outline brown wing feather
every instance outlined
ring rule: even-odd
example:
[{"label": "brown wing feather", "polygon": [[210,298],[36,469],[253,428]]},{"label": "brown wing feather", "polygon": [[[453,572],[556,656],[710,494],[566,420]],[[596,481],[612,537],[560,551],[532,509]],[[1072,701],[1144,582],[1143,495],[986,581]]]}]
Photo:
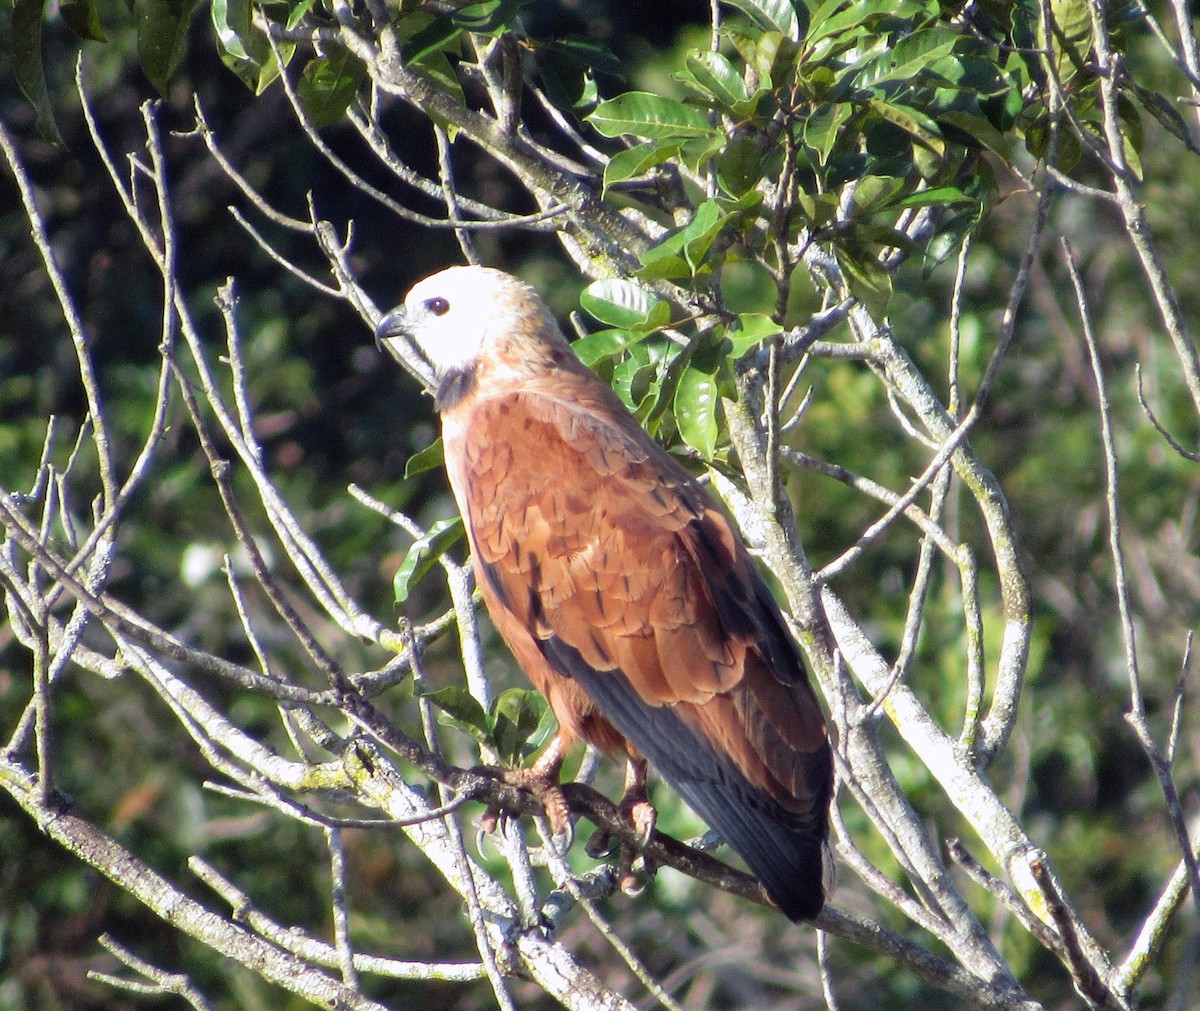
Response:
[{"label": "brown wing feather", "polygon": [[470,402],[446,429],[448,466],[467,523],[481,587],[495,624],[534,683],[550,702],[562,728],[610,751],[628,737],[682,794],[747,860],[785,911],[793,917],[815,915],[822,901],[820,860],[831,786],[831,762],[823,717],[779,612],[736,535],[694,480],[605,399],[609,392],[590,376],[562,375],[554,393],[530,389]]}]

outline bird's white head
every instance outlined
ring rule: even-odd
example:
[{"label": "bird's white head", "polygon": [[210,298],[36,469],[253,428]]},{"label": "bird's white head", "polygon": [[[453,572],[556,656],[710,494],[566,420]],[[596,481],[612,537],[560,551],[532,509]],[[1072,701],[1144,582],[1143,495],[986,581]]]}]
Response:
[{"label": "bird's white head", "polygon": [[439,379],[451,374],[468,370],[499,341],[523,330],[529,321],[548,314],[535,292],[516,278],[496,269],[474,266],[456,266],[422,279],[408,293],[402,306],[385,316],[375,330],[379,343],[391,345],[395,341],[409,341],[432,367]]}]

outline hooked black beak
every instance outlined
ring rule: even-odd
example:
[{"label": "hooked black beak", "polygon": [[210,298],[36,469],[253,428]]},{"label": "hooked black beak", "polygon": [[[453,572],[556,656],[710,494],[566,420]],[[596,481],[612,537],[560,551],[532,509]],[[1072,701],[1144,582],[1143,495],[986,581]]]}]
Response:
[{"label": "hooked black beak", "polygon": [[382,352],[384,348],[383,342],[391,338],[408,336],[405,325],[406,311],[402,305],[381,317],[375,329],[375,341],[378,349]]}]

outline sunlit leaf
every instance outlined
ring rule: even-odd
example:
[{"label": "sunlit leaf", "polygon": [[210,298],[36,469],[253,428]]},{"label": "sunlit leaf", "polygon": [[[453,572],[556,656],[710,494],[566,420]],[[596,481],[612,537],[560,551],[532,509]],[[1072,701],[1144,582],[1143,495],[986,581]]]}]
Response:
[{"label": "sunlit leaf", "polygon": [[439,722],[456,727],[482,743],[491,743],[491,722],[483,708],[467,689],[460,685],[450,685],[434,691],[422,693],[420,697],[424,698],[443,712]]},{"label": "sunlit leaf", "polygon": [[689,366],[680,374],[674,397],[674,416],[680,435],[688,445],[697,450],[707,460],[711,460],[715,452],[719,429],[717,414],[719,399],[718,383],[714,375]]},{"label": "sunlit leaf", "polygon": [[489,716],[491,740],[500,759],[507,764],[515,764],[525,755],[537,749],[544,741],[555,725],[548,705],[539,693],[531,689],[512,688],[503,692],[494,700]]},{"label": "sunlit leaf", "polygon": [[285,0],[287,9],[286,27],[293,29],[297,27],[302,19],[313,7],[316,0]]},{"label": "sunlit leaf", "polygon": [[631,346],[646,338],[646,334],[624,329],[615,328],[598,331],[577,340],[571,345],[578,358],[586,365],[593,367],[598,363],[621,353]]},{"label": "sunlit leaf", "polygon": [[[279,68],[275,55],[264,33],[252,21],[251,0],[211,0],[210,15],[217,37],[218,46],[222,60],[256,94],[260,93],[278,76]],[[294,52],[294,43],[280,42],[276,48],[286,64]]]},{"label": "sunlit leaf", "polygon": [[703,259],[726,223],[736,216],[734,212],[726,211],[716,200],[709,200],[699,205],[689,224],[639,256],[642,262],[649,269],[664,261],[673,261],[681,259],[692,274],[696,273]]},{"label": "sunlit leaf", "polygon": [[476,34],[497,35],[509,29],[514,23],[521,9],[529,4],[533,0],[484,0],[481,2],[467,5],[456,10],[450,16],[456,24],[466,30]]},{"label": "sunlit leaf", "polygon": [[1053,53],[1059,76],[1064,84],[1069,82],[1084,66],[1087,51],[1090,46],[1091,22],[1088,0],[1050,0],[1051,26],[1051,40],[1046,40],[1041,32],[1042,23],[1039,17],[1037,24],[1040,45]]},{"label": "sunlit leaf", "polygon": [[[446,49],[462,35],[464,29],[448,16],[441,16],[433,19],[405,39],[401,47],[401,61],[407,65],[420,63],[429,57]],[[409,21],[413,21],[415,16],[410,15]],[[421,11],[415,17],[421,17]]]},{"label": "sunlit leaf", "polygon": [[750,96],[740,72],[721,53],[705,50],[687,54],[685,62],[686,74],[682,75],[684,80],[692,83],[713,99],[718,105],[730,110],[748,105]]},{"label": "sunlit leaf", "polygon": [[938,154],[944,153],[945,145],[935,121],[917,109],[887,103],[879,99],[873,98],[869,101],[870,108],[883,119],[911,135],[921,144]]},{"label": "sunlit leaf", "polygon": [[863,67],[854,78],[858,87],[869,88],[891,80],[911,80],[937,60],[949,54],[956,44],[957,37],[943,30],[925,30],[907,36]]},{"label": "sunlit leaf", "polygon": [[[817,47],[821,43],[850,30],[851,37],[845,41],[852,43],[853,37],[866,32],[865,22],[873,7],[878,7],[878,4],[858,2],[846,6],[843,0],[826,0],[811,14],[809,27],[804,40],[806,47]],[[826,50],[820,49],[822,55],[826,55]]]},{"label": "sunlit leaf", "polygon": [[737,328],[728,331],[726,335],[732,346],[731,355],[735,360],[742,357],[758,346],[763,340],[781,332],[781,326],[768,315],[759,313],[740,313]]},{"label": "sunlit leaf", "polygon": [[601,104],[586,119],[598,132],[609,137],[630,135],[653,139],[669,139],[718,135],[718,130],[709,121],[705,111],[675,100],[644,92],[628,92]]},{"label": "sunlit leaf", "polygon": [[946,206],[964,203],[972,203],[976,200],[955,186],[941,186],[919,191],[898,199],[889,204],[892,209],[900,209],[927,206]]},{"label": "sunlit leaf", "polygon": [[623,279],[613,278],[593,282],[580,294],[580,305],[599,321],[613,327],[628,329],[647,324],[652,313],[661,301],[635,282]]},{"label": "sunlit leaf", "polygon": [[816,151],[822,164],[827,162],[837,142],[842,135],[843,127],[853,114],[853,107],[848,103],[826,103],[817,108],[804,124],[804,142]]},{"label": "sunlit leaf", "polygon": [[604,187],[606,191],[612,185],[642,175],[654,167],[668,161],[678,155],[683,143],[677,140],[666,141],[646,141],[619,152],[610,159],[604,170]]},{"label": "sunlit leaf", "polygon": [[431,526],[428,532],[411,546],[395,575],[393,582],[394,598],[398,604],[405,602],[412,590],[428,572],[444,552],[464,536],[463,522],[459,516],[451,519],[439,521]]},{"label": "sunlit leaf", "polygon": [[442,439],[439,437],[428,446],[409,457],[405,466],[404,477],[408,478],[437,469],[442,465],[444,453]]},{"label": "sunlit leaf", "polygon": [[632,346],[627,357],[616,366],[613,373],[612,388],[629,409],[636,414],[640,413],[642,405],[655,394],[655,364],[645,343]]},{"label": "sunlit leaf", "polygon": [[801,36],[801,28],[796,9],[789,0],[724,0],[731,6],[745,13],[757,26],[768,31],[776,31],[794,41],[798,41]]},{"label": "sunlit leaf", "polygon": [[938,230],[926,245],[925,254],[922,267],[923,277],[927,278],[938,265],[957,253],[967,235],[973,230],[979,219],[979,211],[961,213],[950,218],[942,223]]},{"label": "sunlit leaf", "polygon": [[869,175],[859,180],[854,189],[854,199],[856,210],[865,214],[890,205],[891,199],[904,187],[904,180],[893,177]]}]

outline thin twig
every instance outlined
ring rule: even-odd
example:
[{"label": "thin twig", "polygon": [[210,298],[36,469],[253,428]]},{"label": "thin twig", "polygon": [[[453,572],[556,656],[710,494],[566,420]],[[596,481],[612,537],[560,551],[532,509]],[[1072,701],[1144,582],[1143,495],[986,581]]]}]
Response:
[{"label": "thin twig", "polygon": [[1096,1010],[1109,1006],[1110,991],[1083,952],[1073,916],[1063,903],[1061,895],[1047,869],[1044,857],[1040,853],[1030,860],[1030,867],[1035,880],[1041,889],[1047,909],[1062,942],[1063,961],[1071,973],[1078,993]]},{"label": "thin twig", "polygon": [[828,936],[825,931],[819,930],[816,933],[818,963],[820,974],[823,998],[828,1011],[839,1011],[839,1007],[834,990],[832,972],[829,960],[829,948],[830,944]]},{"label": "thin twig", "polygon": [[121,989],[147,996],[173,995],[181,998],[198,1011],[210,1011],[210,1005],[185,974],[169,973],[156,967],[135,955],[108,934],[102,934],[98,940],[99,944],[125,965],[145,978],[146,982],[131,980],[92,970],[88,972],[88,978]]},{"label": "thin twig", "polygon": [[1170,282],[1146,215],[1145,205],[1135,189],[1136,179],[1127,162],[1125,154],[1126,137],[1119,108],[1119,81],[1123,73],[1120,57],[1112,51],[1109,29],[1102,0],[1089,0],[1087,5],[1092,25],[1092,38],[1099,81],[1106,152],[1127,236],[1134,248],[1175,351],[1185,384],[1195,408],[1200,413],[1200,354],[1190,334],[1175,290]]},{"label": "thin twig", "polygon": [[1029,908],[1007,884],[989,873],[958,839],[948,839],[947,850],[953,861],[965,871],[974,881],[995,898],[1002,907],[1015,916],[1021,923],[1046,949],[1063,957],[1064,948],[1061,939],[1050,927],[1031,913]]},{"label": "thin twig", "polygon": [[331,883],[330,894],[333,916],[335,943],[344,984],[354,992],[359,992],[359,981],[354,962],[354,954],[349,935],[349,914],[346,881],[346,862],[340,829],[329,825],[324,832],[330,857]]},{"label": "thin twig", "polygon": [[1145,707],[1134,624],[1130,604],[1121,543],[1120,502],[1117,459],[1106,385],[1084,290],[1069,242],[1064,238],[1062,242],[1064,260],[1072,282],[1096,389],[1104,457],[1105,479],[1105,499],[1109,530],[1109,541],[1130,696],[1130,711],[1126,716],[1157,776],[1166,802],[1167,814],[1182,856],[1189,869],[1194,903],[1200,912],[1200,867],[1196,861],[1172,771],[1154,740]]},{"label": "thin twig", "polygon": [[[336,948],[309,936],[296,927],[284,927],[259,910],[245,893],[199,857],[191,857],[187,863],[191,871],[229,905],[234,920],[245,925],[275,945],[300,957],[309,963],[332,968],[338,967],[339,954]],[[483,978],[483,969],[479,963],[441,963],[422,960],[404,961],[359,953],[354,953],[354,966],[357,972],[399,979],[469,982]]]},{"label": "thin twig", "polygon": [[438,151],[439,175],[448,216],[455,225],[455,235],[467,264],[477,265],[481,262],[468,229],[459,225],[462,220],[450,151],[450,142],[444,127],[434,124],[434,133]]}]

